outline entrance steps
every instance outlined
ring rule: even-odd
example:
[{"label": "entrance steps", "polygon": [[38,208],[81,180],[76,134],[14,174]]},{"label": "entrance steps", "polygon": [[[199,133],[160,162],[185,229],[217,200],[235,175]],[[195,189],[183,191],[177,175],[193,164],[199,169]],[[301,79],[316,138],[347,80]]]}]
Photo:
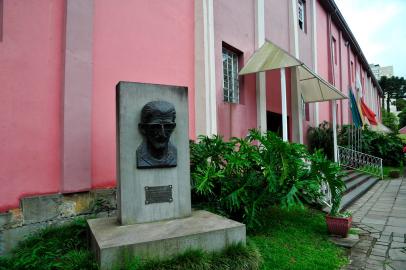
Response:
[{"label": "entrance steps", "polygon": [[346,209],[371,188],[379,181],[378,177],[361,172],[351,170],[346,172],[349,174],[343,179],[346,186],[346,190],[341,202],[340,209],[345,210]]},{"label": "entrance steps", "polygon": [[[341,201],[340,207],[341,211],[345,210],[377,183],[379,181],[378,177],[361,172],[352,170],[347,170],[347,175],[343,180],[346,186],[346,190],[343,197]],[[329,213],[330,207],[326,207],[322,210]]]}]

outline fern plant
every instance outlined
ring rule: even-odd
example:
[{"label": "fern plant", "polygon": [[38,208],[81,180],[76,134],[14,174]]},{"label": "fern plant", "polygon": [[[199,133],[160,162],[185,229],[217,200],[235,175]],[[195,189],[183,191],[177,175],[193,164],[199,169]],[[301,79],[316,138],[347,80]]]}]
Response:
[{"label": "fern plant", "polygon": [[262,212],[270,206],[277,204],[287,208],[302,206],[304,202],[313,203],[319,200],[322,195],[320,191],[321,182],[325,180],[320,178],[320,169],[311,168],[314,161],[324,158],[325,162],[331,163],[318,152],[317,158],[310,154],[303,145],[284,142],[275,134],[271,132],[262,134],[256,130],[251,130],[249,135],[245,138],[233,138],[226,142],[219,136],[207,137],[199,136],[199,143],[191,143],[191,151],[193,199],[194,203],[237,220],[243,221],[247,225],[248,229],[252,229],[262,224],[261,220]]}]

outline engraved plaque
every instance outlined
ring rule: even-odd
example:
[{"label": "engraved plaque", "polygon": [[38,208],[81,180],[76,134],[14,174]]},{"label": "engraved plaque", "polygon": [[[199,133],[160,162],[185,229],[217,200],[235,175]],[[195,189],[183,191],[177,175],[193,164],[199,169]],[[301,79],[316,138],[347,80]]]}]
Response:
[{"label": "engraved plaque", "polygon": [[159,203],[163,203],[167,202],[170,203],[173,201],[172,194],[172,185],[167,185],[169,186],[146,186],[144,187],[145,191],[145,195],[146,201],[145,199],[145,204]]}]

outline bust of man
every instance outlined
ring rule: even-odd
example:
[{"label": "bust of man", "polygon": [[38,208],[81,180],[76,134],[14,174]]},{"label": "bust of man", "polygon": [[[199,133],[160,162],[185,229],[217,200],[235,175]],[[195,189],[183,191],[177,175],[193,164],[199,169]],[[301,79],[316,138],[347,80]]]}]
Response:
[{"label": "bust of man", "polygon": [[175,120],[176,116],[176,112],[174,107],[171,103],[164,101],[153,101],[148,103],[142,108],[141,115],[141,121],[139,124],[139,129],[144,138],[143,143],[138,148],[136,152],[137,162],[137,168],[154,168],[175,167],[177,164],[177,150],[175,146],[171,144],[169,140],[172,133],[176,126]]}]

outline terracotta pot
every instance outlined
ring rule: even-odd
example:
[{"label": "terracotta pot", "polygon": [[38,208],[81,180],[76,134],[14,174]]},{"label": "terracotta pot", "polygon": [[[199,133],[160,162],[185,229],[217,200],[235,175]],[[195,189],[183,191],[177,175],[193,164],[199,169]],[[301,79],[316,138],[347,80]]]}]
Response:
[{"label": "terracotta pot", "polygon": [[343,237],[347,237],[348,236],[348,232],[351,226],[352,221],[352,217],[334,217],[327,215],[326,217],[326,221],[328,229],[329,232],[334,235],[339,235]]}]

